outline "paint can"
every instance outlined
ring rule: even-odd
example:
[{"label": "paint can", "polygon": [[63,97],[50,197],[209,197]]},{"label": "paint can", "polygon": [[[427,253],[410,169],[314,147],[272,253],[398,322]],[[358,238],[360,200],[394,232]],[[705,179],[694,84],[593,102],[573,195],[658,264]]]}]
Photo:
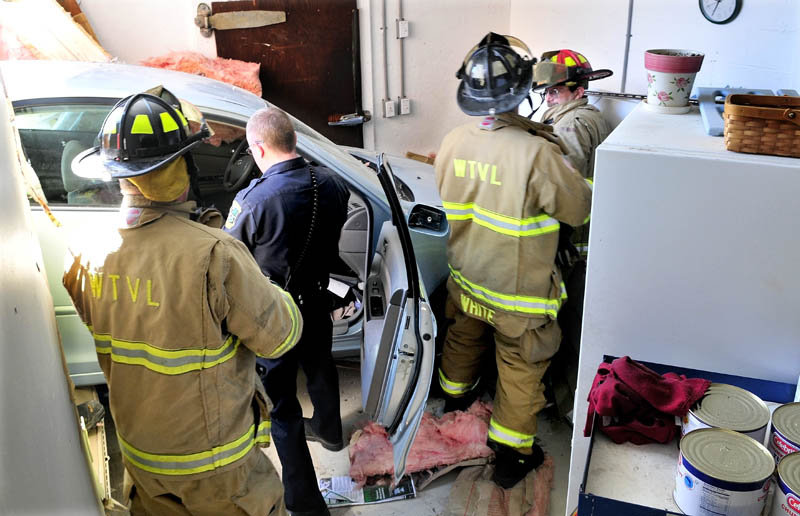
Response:
[{"label": "paint can", "polygon": [[774,460],[768,450],[761,444],[743,434],[726,429],[704,428],[688,433],[680,439],[680,451],[673,497],[681,511],[692,516],[759,516],[763,510],[769,490],[771,477],[775,468]]},{"label": "paint can", "polygon": [[773,501],[771,516],[800,516],[800,452],[784,456],[778,465],[777,472],[778,479]]},{"label": "paint can", "polygon": [[769,442],[769,448],[775,458],[776,462],[786,455],[800,451],[800,402],[786,403],[774,410],[772,417],[772,429]]},{"label": "paint can", "polygon": [[683,418],[682,435],[700,428],[719,428],[731,430],[747,435],[760,443],[764,443],[770,416],[769,408],[759,397],[744,389],[731,385],[719,383],[712,383],[704,395]]}]

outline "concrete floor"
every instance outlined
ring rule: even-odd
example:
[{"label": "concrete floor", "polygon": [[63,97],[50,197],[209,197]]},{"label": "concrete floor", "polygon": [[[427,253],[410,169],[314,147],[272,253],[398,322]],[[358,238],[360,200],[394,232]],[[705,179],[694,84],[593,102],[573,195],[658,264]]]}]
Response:
[{"label": "concrete floor", "polygon": [[[456,470],[433,482],[414,499],[380,504],[332,509],[333,516],[404,516],[410,514],[417,516],[438,516],[444,513],[452,485],[459,474]],[[572,428],[548,410],[540,413],[537,438],[545,451],[554,457],[555,469],[549,516],[564,516],[569,467]],[[341,410],[345,439],[349,438],[358,423],[364,419],[361,409],[361,392],[358,362],[339,364]],[[348,475],[350,463],[347,449],[334,453],[323,448],[319,443],[309,441],[308,446],[316,468],[318,478]],[[306,418],[314,412],[304,386],[305,380],[301,372],[298,378],[298,396]],[[266,452],[280,474],[281,469],[275,448],[270,446]]]}]

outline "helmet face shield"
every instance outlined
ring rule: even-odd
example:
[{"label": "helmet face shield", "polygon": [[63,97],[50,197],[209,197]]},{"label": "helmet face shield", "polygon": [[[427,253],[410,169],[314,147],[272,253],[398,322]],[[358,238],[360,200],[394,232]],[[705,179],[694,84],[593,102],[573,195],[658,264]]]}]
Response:
[{"label": "helmet face shield", "polygon": [[158,95],[143,93],[132,95],[118,102],[107,116],[98,137],[99,145],[80,154],[73,160],[72,167],[75,174],[83,177],[102,178],[122,178],[139,176],[153,171],[170,163],[190,150],[204,138],[210,135],[210,131],[199,110],[189,103],[178,99],[166,89],[159,87],[151,91],[158,91]]},{"label": "helmet face shield", "polygon": [[541,61],[534,66],[534,91],[540,91],[547,88],[566,83],[569,77],[568,67],[566,65],[549,61]]}]

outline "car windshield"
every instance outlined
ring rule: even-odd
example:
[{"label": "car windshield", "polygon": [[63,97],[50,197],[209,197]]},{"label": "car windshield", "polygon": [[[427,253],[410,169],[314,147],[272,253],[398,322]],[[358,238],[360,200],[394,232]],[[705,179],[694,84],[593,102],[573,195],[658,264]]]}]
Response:
[{"label": "car windshield", "polygon": [[316,146],[329,155],[331,159],[344,170],[339,170],[347,175],[352,179],[370,189],[370,193],[385,201],[386,199],[385,195],[375,172],[369,167],[349,154],[343,149],[312,128],[290,114],[289,115],[293,122],[295,129],[298,134],[298,140],[302,136],[309,140]]}]

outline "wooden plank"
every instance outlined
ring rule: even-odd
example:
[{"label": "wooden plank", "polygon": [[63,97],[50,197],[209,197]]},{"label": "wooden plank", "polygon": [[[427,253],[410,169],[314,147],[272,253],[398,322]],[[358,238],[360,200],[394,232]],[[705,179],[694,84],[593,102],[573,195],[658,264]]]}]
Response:
[{"label": "wooden plank", "polygon": [[30,58],[43,59],[106,62],[111,60],[111,55],[106,52],[87,30],[73,20],[70,14],[66,11],[54,0],[14,0],[0,2],[0,32],[4,35],[0,44],[0,59]]}]

